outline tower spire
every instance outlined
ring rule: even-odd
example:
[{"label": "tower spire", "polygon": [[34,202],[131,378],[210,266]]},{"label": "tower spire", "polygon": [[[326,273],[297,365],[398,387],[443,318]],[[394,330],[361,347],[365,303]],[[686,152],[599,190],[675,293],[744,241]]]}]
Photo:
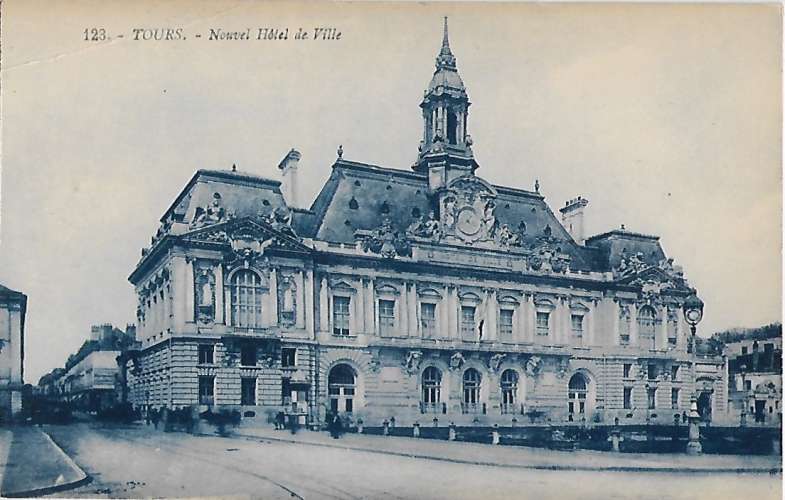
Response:
[{"label": "tower spire", "polygon": [[443,39],[441,49],[438,56],[437,55],[436,64],[437,70],[445,68],[454,69],[456,68],[456,61],[454,56],[451,51],[449,44],[448,27],[448,19],[446,15],[444,18]]}]

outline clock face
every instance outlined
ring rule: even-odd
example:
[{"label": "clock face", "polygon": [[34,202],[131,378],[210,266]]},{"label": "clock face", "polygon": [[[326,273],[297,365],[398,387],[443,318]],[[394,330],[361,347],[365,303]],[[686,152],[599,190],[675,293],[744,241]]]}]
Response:
[{"label": "clock face", "polygon": [[481,227],[481,219],[479,215],[473,207],[464,207],[459,213],[457,219],[457,229],[462,233],[468,236],[472,236],[477,234]]},{"label": "clock face", "polygon": [[691,309],[686,312],[686,314],[687,318],[690,323],[696,323],[700,321],[702,315],[700,311],[696,309]]}]

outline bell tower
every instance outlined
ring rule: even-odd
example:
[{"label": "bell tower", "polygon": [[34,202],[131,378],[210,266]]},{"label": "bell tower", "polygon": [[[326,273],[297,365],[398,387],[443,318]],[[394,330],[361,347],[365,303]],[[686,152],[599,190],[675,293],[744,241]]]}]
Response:
[{"label": "bell tower", "polygon": [[418,158],[412,168],[417,172],[428,174],[430,191],[437,190],[456,178],[468,174],[473,174],[478,167],[471,148],[472,140],[468,132],[468,109],[471,103],[462,80],[457,70],[456,60],[449,46],[447,18],[445,16],[442,45],[436,59],[436,69],[420,105],[423,118],[423,138],[420,144]]}]

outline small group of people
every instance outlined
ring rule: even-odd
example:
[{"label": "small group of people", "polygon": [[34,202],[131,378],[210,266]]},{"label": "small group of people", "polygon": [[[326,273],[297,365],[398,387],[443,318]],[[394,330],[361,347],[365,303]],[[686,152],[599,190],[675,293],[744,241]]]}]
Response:
[{"label": "small group of people", "polygon": [[344,431],[344,423],[340,415],[336,412],[328,411],[326,416],[326,420],[327,428],[331,435],[334,439],[338,439]]}]

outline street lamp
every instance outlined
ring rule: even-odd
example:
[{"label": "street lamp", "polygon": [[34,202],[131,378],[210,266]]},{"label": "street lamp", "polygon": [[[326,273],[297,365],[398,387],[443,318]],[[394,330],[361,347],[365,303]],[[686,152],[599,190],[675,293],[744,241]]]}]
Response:
[{"label": "street lamp", "polygon": [[683,311],[686,322],[690,325],[691,333],[691,354],[692,376],[693,389],[691,399],[689,419],[689,441],[687,447],[687,454],[700,454],[702,450],[700,439],[698,423],[700,419],[697,406],[696,379],[695,375],[696,339],[696,328],[703,316],[704,303],[693,291],[687,298],[683,304]]}]

